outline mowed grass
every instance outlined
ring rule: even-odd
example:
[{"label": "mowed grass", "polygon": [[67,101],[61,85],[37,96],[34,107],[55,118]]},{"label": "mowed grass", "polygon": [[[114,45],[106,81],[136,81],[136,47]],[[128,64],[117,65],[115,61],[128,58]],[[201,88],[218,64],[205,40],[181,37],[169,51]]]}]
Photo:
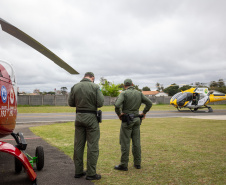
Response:
[{"label": "mowed grass", "polygon": [[[226,121],[190,119],[186,118],[153,118],[144,120],[141,126],[142,163],[142,167],[139,171],[133,167],[133,163],[132,152],[130,152],[129,171],[125,172],[119,171],[113,169],[114,165],[119,165],[121,156],[119,141],[120,120],[105,120],[100,124],[101,136],[99,144],[100,151],[97,169],[97,173],[102,174],[102,180],[93,182],[96,184],[135,184],[198,184],[211,184],[221,185],[226,184]],[[73,159],[74,135],[74,123],[68,123],[48,125],[30,128],[35,134],[41,137],[54,146],[58,148]],[[86,148],[84,158],[86,164]]]},{"label": "mowed grass", "polygon": [[[75,112],[75,108],[67,106],[18,106],[18,112],[21,113],[53,113],[70,112]],[[172,105],[166,104],[156,104],[158,105],[153,105],[151,109],[152,110],[156,111],[161,110],[167,111],[172,110],[176,110]],[[110,111],[114,111],[114,106],[104,106],[100,109],[105,112]],[[212,105],[210,106],[214,109],[226,109],[226,105]],[[140,109],[141,110],[143,110],[144,106],[143,104]]]}]

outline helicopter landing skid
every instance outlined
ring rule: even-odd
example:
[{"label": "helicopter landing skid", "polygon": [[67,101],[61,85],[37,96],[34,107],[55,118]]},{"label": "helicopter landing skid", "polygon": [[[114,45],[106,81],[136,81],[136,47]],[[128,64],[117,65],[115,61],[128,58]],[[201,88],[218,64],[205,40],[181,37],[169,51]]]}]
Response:
[{"label": "helicopter landing skid", "polygon": [[211,107],[207,106],[203,107],[195,108],[194,109],[190,108],[191,113],[192,112],[195,112],[199,109],[208,108],[208,111],[206,112],[213,112],[213,109]]},{"label": "helicopter landing skid", "polygon": [[180,113],[181,111],[181,107],[180,110],[177,106],[177,109]]},{"label": "helicopter landing skid", "polygon": [[211,107],[207,106],[204,107],[208,108],[208,112],[213,112],[213,109]]},{"label": "helicopter landing skid", "polygon": [[193,108],[195,109],[189,108],[191,112],[195,112],[199,109],[197,108]]}]

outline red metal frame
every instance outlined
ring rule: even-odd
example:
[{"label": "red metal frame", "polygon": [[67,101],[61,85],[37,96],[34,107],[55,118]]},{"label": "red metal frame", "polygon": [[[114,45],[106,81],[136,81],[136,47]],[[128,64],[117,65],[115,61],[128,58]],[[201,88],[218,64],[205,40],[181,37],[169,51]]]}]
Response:
[{"label": "red metal frame", "polygon": [[35,181],[37,176],[32,167],[29,161],[23,152],[22,152],[17,148],[15,147],[11,144],[1,141],[0,142],[0,152],[4,152],[10,154],[14,156],[18,159],[20,160],[24,167],[31,181]]}]

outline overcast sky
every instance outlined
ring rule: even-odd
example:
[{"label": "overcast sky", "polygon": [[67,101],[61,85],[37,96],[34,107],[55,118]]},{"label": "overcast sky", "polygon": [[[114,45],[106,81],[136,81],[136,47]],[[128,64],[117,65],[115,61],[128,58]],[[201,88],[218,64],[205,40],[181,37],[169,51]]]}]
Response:
[{"label": "overcast sky", "polygon": [[31,0],[0,0],[0,17],[23,31],[41,43],[78,71],[80,75],[71,75],[35,50],[0,29],[0,60],[7,61],[13,65],[16,72],[17,81],[20,91],[31,92],[35,89],[42,91],[53,91],[62,87],[67,87],[69,91],[72,86],[81,80],[85,72],[92,71],[96,77],[96,84],[103,77],[116,84],[121,83],[127,78],[131,78],[135,84],[141,88],[147,86],[154,90],[157,81],[165,87],[173,83],[184,84],[199,82],[208,82],[221,79],[226,80],[226,26],[225,22],[226,14],[226,0]]}]

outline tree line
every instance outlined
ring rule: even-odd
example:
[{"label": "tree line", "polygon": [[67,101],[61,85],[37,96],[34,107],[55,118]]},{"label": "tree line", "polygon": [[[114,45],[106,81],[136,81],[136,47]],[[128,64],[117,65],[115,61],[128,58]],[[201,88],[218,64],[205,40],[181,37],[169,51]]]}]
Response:
[{"label": "tree line", "polygon": [[181,87],[178,86],[180,85],[175,84],[175,83],[164,89],[163,90],[166,94],[167,92],[169,96],[172,96],[178,92],[184,91],[193,87],[202,87],[210,89],[208,90],[213,90],[226,94],[226,86],[223,80],[224,79],[219,79],[217,83],[216,81],[211,81],[209,87],[208,85],[203,83],[197,82],[193,85],[194,84],[189,85],[185,85]]},{"label": "tree line", "polygon": [[[163,92],[168,93],[169,96],[172,96],[177,93],[183,91],[187,90],[193,87],[204,87],[210,89],[208,90],[213,90],[218,91],[222,93],[226,94],[226,86],[223,80],[224,79],[219,79],[217,83],[217,81],[211,81],[209,87],[208,85],[203,83],[197,82],[193,85],[193,84],[188,85],[184,85],[181,87],[175,83],[172,84],[166,88],[164,88],[161,84],[157,82],[156,85],[156,90],[160,92],[162,91]],[[116,97],[120,94],[120,90],[124,90],[124,85],[122,84],[114,84],[113,82],[109,82],[108,80],[103,77],[101,77],[99,86],[100,85],[103,95],[106,96]],[[139,86],[134,84],[135,89],[139,90],[140,91],[151,91],[151,89],[147,86],[146,86],[141,89],[140,90]]]}]

